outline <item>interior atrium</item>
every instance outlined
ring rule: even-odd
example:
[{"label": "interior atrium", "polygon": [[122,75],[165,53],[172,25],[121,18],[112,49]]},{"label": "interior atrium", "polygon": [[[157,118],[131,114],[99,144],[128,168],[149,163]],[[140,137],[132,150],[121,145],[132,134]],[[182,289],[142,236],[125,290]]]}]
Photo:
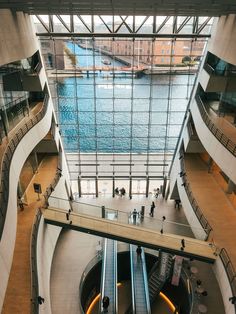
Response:
[{"label": "interior atrium", "polygon": [[236,5],[233,0],[185,1],[171,0],[129,1],[43,1],[0,1],[0,275],[0,313],[90,314],[101,313],[142,314],[157,313],[200,314],[236,314],[236,254],[234,241],[236,234],[236,49]]}]

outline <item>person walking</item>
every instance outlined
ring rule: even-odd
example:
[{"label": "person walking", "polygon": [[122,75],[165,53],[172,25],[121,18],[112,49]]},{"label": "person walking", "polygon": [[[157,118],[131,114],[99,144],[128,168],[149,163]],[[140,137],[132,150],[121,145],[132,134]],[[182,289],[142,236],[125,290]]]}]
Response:
[{"label": "person walking", "polygon": [[180,199],[175,199],[175,208],[180,209],[180,205],[181,201]]},{"label": "person walking", "polygon": [[102,300],[103,313],[107,313],[108,311],[108,309],[110,301],[108,296],[104,296]]},{"label": "person walking", "polygon": [[158,189],[157,187],[155,197],[158,198],[160,191],[159,187]]},{"label": "person walking", "polygon": [[137,257],[141,257],[142,250],[141,246],[138,246],[136,250],[137,256]]},{"label": "person walking", "polygon": [[24,209],[24,204],[21,198],[19,196],[18,198],[18,205],[21,211],[25,210]]},{"label": "person walking", "polygon": [[136,224],[137,217],[138,213],[136,209],[134,209],[132,213],[133,220],[133,224]]},{"label": "person walking", "polygon": [[150,208],[150,213],[149,214],[152,218],[154,215],[155,204],[154,201],[153,201]]},{"label": "person walking", "polygon": [[126,192],[126,191],[124,187],[123,186],[120,190],[120,194],[122,196],[120,197],[125,196]]},{"label": "person walking", "polygon": [[70,220],[70,216],[71,210],[70,208],[66,214],[66,218],[69,224],[72,224],[72,220]]}]

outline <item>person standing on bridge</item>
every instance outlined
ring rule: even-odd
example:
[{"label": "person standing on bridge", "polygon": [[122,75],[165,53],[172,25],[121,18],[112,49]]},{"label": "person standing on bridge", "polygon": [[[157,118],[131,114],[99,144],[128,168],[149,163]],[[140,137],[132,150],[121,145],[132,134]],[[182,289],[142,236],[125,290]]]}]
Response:
[{"label": "person standing on bridge", "polygon": [[185,240],[183,238],[181,241],[181,251],[184,251],[185,245]]},{"label": "person standing on bridge", "polygon": [[71,210],[70,208],[66,214],[66,218],[69,224],[72,224],[72,220],[70,220],[70,216]]}]

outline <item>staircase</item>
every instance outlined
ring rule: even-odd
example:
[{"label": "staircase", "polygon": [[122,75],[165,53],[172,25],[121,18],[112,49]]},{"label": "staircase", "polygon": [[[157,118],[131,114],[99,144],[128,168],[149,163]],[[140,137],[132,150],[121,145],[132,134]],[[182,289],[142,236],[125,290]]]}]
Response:
[{"label": "staircase", "polygon": [[159,259],[152,269],[149,278],[149,293],[150,303],[152,304],[156,298],[159,294],[164,285],[169,278],[171,274],[172,266],[173,262],[172,255],[168,253],[162,252],[160,252],[159,257]]}]

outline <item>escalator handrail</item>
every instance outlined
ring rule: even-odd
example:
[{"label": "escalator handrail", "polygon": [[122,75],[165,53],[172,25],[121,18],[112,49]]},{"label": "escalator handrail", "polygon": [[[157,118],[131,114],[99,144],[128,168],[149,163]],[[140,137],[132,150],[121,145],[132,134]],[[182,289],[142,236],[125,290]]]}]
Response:
[{"label": "escalator handrail", "polygon": [[113,240],[114,242],[113,252],[114,260],[113,259],[114,263],[114,284],[115,282],[114,287],[114,313],[118,313],[118,301],[117,284],[117,241]]},{"label": "escalator handrail", "polygon": [[148,281],[147,272],[145,256],[144,249],[142,249],[141,257],[142,261],[143,276],[144,282],[145,296],[147,308],[147,313],[150,314],[151,314],[150,300],[149,296],[149,292]]},{"label": "escalator handrail", "polygon": [[105,286],[105,281],[106,265],[107,248],[107,243],[108,239],[106,238],[105,237],[103,244],[103,252],[102,267],[102,271],[101,276],[102,280],[101,285],[101,293],[100,304],[100,308],[101,314],[103,310],[102,301],[104,296]]},{"label": "escalator handrail", "polygon": [[[117,284],[117,241],[113,240],[112,240],[114,245],[113,246],[113,256],[114,270],[113,274],[114,278],[113,277],[114,289],[114,296],[113,313],[118,313],[118,303]],[[105,295],[105,281],[106,275],[105,277],[106,271],[106,264],[107,254],[107,250],[108,240],[110,239],[105,238],[103,247],[104,247],[103,253],[102,268],[101,279],[102,277],[101,290],[100,309],[102,314],[103,309],[102,302],[103,298]]]},{"label": "escalator handrail", "polygon": [[130,249],[130,258],[131,274],[131,284],[132,290],[131,288],[132,294],[132,313],[135,314],[136,312],[135,296],[135,292],[134,277],[133,256],[133,248],[132,250],[133,245],[131,244],[129,245]]}]

